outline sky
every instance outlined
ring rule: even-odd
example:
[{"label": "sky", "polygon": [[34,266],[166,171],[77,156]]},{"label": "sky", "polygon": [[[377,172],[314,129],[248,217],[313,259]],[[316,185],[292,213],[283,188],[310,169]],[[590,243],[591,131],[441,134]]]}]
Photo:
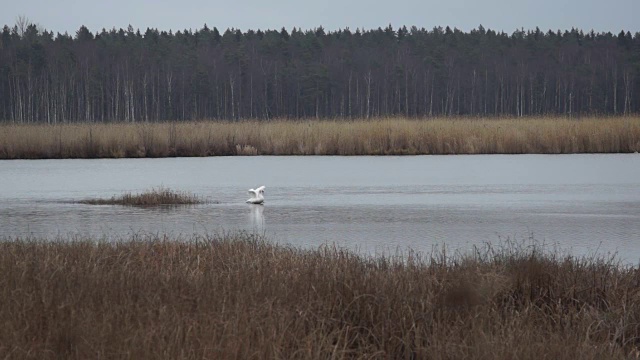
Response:
[{"label": "sky", "polygon": [[456,28],[467,32],[481,25],[485,28],[510,33],[518,29],[564,30],[574,27],[586,31],[619,33],[621,29],[633,33],[640,31],[640,0],[537,0],[533,1],[503,0],[398,0],[392,1],[334,0],[295,1],[291,0],[179,0],[144,1],[136,0],[56,0],[0,0],[0,26],[15,25],[17,18],[21,16],[43,29],[73,35],[83,24],[95,33],[104,29],[125,29],[130,25],[143,32],[148,27],[166,31],[170,30],[199,29],[205,24],[223,31],[228,28],[261,30],[297,27],[306,30],[321,26],[330,31],[347,28],[374,29],[391,25],[396,29],[404,25],[430,29],[437,26]]}]

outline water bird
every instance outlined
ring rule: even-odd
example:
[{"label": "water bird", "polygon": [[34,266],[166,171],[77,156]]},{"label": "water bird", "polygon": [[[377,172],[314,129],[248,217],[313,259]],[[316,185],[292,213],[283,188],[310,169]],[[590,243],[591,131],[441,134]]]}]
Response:
[{"label": "water bird", "polygon": [[257,204],[263,204],[264,202],[264,194],[265,186],[261,186],[255,189],[249,189],[248,192],[251,196],[246,202],[246,203]]}]

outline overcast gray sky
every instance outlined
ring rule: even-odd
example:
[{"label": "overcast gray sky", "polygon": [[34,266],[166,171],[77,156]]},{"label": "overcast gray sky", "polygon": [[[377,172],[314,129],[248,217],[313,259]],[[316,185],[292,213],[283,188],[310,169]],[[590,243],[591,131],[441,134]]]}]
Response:
[{"label": "overcast gray sky", "polygon": [[451,26],[467,32],[481,24],[485,27],[510,33],[519,28],[532,29],[538,26],[543,30],[564,30],[574,27],[587,31],[592,30],[618,32],[623,29],[634,33],[640,30],[640,0],[540,0],[532,1],[504,0],[440,0],[436,1],[402,0],[391,1],[335,0],[296,1],[292,0],[167,0],[151,1],[129,0],[0,0],[0,25],[14,25],[18,16],[24,16],[44,29],[72,34],[83,24],[95,33],[103,28],[126,28],[129,24],[142,31],[149,27],[167,30],[199,29],[205,24],[223,30],[227,28],[252,29],[274,29],[298,27],[304,30],[322,26],[327,30],[386,27],[389,23],[396,29],[403,25],[430,28],[437,26]]}]

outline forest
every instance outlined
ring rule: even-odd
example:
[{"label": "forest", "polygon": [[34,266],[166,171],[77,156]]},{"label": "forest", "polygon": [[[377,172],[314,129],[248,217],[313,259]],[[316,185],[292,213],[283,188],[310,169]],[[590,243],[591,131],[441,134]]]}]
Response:
[{"label": "forest", "polygon": [[149,28],[142,32],[133,28],[104,30],[94,34],[84,25],[73,34],[55,34],[25,21],[12,26],[5,25],[0,36],[0,123],[134,122],[185,121],[212,119],[231,121],[245,119],[361,119],[390,116],[413,118],[439,117],[614,116],[640,113],[640,32],[600,33],[578,30],[517,30],[510,34],[478,26],[469,32],[439,27],[431,29],[411,27],[326,31],[321,26],[314,29],[249,30],[209,28],[206,24],[198,30],[164,31]]}]

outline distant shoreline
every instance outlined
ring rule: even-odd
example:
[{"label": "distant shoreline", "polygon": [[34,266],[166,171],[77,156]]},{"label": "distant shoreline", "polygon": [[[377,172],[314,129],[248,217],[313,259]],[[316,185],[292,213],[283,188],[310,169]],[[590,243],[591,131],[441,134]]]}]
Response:
[{"label": "distant shoreline", "polygon": [[252,155],[435,155],[458,154],[560,154],[583,153],[631,153],[640,151],[640,116],[627,117],[589,117],[576,120],[564,118],[473,119],[469,118],[455,119],[448,118],[420,119],[390,118],[347,120],[258,121],[254,120],[236,122],[208,121],[145,123],[81,123],[50,125],[36,125],[0,124],[0,159],[128,158],[147,158]]}]

